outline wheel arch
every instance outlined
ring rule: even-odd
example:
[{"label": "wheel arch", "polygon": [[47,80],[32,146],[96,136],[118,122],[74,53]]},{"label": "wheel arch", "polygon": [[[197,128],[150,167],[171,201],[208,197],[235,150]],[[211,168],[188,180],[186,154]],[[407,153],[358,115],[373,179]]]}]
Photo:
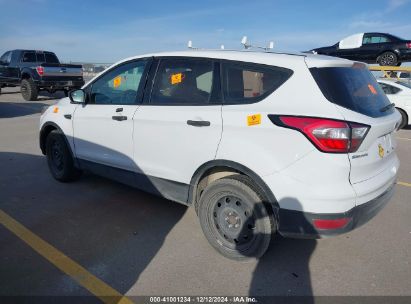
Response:
[{"label": "wheel arch", "polygon": [[41,128],[39,138],[40,149],[41,149],[43,155],[46,155],[46,141],[47,137],[53,130],[57,130],[62,134],[64,135],[64,139],[66,143],[72,157],[74,161],[76,159],[75,158],[72,150],[67,138],[62,130],[56,123],[52,122],[45,122]]},{"label": "wheel arch", "polygon": [[227,160],[213,160],[203,164],[196,170],[191,179],[188,197],[188,204],[195,206],[197,211],[197,206],[201,188],[204,180],[208,180],[205,186],[217,179],[236,174],[241,174],[247,176],[252,179],[253,182],[264,196],[264,201],[269,210],[268,210],[270,214],[274,215],[277,220],[279,205],[273,193],[261,177],[252,170],[245,166],[239,163]]},{"label": "wheel arch", "polygon": [[396,107],[396,108],[400,113],[401,114],[403,113],[405,115],[406,119],[406,123],[405,127],[406,126],[408,125],[410,121],[409,120],[409,116],[407,112],[408,111],[406,111],[403,109],[399,107]]}]

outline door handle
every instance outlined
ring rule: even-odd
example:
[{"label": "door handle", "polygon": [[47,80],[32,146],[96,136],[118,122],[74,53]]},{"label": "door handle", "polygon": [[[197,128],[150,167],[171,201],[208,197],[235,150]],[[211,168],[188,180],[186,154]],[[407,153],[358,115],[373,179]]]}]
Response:
[{"label": "door handle", "polygon": [[123,108],[118,108],[117,107],[116,112],[122,112],[123,110]]},{"label": "door handle", "polygon": [[187,120],[187,124],[192,126],[201,127],[206,126],[210,126],[210,121],[196,120]]},{"label": "door handle", "polygon": [[122,121],[127,120],[127,116],[112,116],[112,119],[118,121]]}]

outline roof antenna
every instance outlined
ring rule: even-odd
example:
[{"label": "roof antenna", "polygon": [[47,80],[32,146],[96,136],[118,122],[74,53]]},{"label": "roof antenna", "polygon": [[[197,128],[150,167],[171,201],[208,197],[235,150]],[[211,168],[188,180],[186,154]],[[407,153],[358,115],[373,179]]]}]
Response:
[{"label": "roof antenna", "polygon": [[241,44],[243,45],[245,49],[248,49],[252,47],[252,45],[248,43],[248,39],[247,36],[243,36],[242,41],[241,39]]},{"label": "roof antenna", "polygon": [[197,50],[200,48],[193,47],[193,44],[191,40],[189,40],[187,46],[188,48],[193,50]]},{"label": "roof antenna", "polygon": [[248,42],[248,40],[247,36],[243,36],[242,41],[241,39],[241,44],[243,45],[245,49],[255,48],[262,49],[267,52],[272,49],[274,48],[274,42],[272,41],[270,41],[268,46],[265,47],[252,45],[252,44]]}]

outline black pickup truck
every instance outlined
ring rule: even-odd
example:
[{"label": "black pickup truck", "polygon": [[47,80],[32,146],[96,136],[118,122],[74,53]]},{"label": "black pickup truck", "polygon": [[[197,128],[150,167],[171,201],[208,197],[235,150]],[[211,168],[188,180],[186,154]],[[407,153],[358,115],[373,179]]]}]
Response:
[{"label": "black pickup truck", "polygon": [[45,51],[27,50],[12,50],[4,53],[0,58],[0,95],[2,87],[9,87],[20,86],[22,95],[25,100],[30,101],[36,100],[39,91],[44,90],[53,93],[56,91],[64,91],[67,96],[69,90],[79,88],[84,85],[81,65],[65,64],[61,64],[54,53]]}]

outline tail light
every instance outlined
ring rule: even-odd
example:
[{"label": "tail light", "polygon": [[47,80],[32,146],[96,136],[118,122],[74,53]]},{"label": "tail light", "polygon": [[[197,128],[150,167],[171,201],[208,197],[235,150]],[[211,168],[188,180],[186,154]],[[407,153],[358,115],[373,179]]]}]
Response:
[{"label": "tail light", "polygon": [[406,45],[407,48],[411,49],[411,42],[407,42]]},{"label": "tail light", "polygon": [[341,218],[339,219],[314,219],[313,222],[315,228],[322,230],[326,230],[339,229],[344,228],[349,223],[351,219],[349,218]]},{"label": "tail light", "polygon": [[330,153],[348,153],[357,151],[362,142],[366,136],[370,127],[362,124],[331,119],[307,117],[278,115],[269,115],[270,120],[275,124],[279,126],[296,130],[300,132],[308,138],[319,151]]},{"label": "tail light", "polygon": [[44,68],[42,66],[38,66],[37,65],[36,70],[39,75],[39,76],[43,76],[44,74]]}]

